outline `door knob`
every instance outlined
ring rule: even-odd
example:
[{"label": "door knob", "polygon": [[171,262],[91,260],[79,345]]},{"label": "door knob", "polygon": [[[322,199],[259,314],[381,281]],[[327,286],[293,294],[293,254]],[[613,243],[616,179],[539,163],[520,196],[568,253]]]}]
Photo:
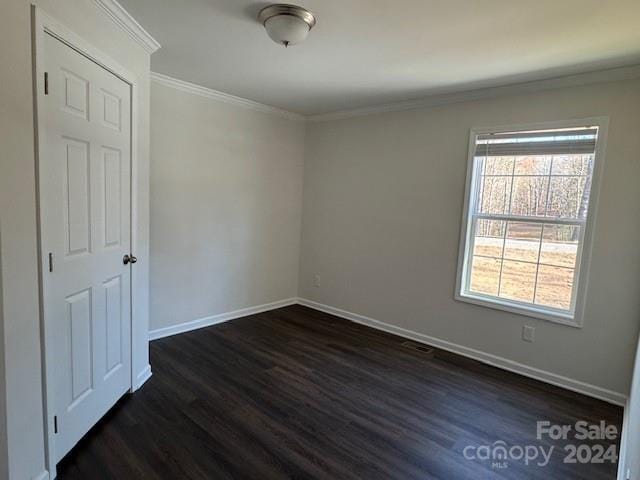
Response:
[{"label": "door knob", "polygon": [[137,258],[135,256],[131,255],[125,254],[123,258],[123,264],[125,265],[130,264],[128,263],[134,264],[137,262]]}]

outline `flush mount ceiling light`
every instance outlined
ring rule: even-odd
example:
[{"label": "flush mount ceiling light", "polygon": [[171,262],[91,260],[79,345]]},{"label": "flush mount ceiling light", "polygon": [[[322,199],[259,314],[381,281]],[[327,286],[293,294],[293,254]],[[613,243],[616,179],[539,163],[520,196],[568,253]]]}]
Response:
[{"label": "flush mount ceiling light", "polygon": [[264,26],[270,38],[275,42],[285,46],[294,45],[305,40],[310,30],[316,23],[315,16],[307,10],[298,6],[286,4],[274,4],[264,8],[259,12],[258,19]]}]

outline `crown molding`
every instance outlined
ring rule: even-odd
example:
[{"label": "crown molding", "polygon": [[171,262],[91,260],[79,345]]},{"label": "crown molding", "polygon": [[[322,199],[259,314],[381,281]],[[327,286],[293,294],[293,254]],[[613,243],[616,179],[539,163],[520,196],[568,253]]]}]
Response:
[{"label": "crown molding", "polygon": [[627,66],[557,77],[547,79],[465,91],[447,94],[433,95],[413,100],[396,102],[324,114],[312,115],[306,117],[308,121],[315,122],[338,120],[380,113],[397,112],[483,99],[517,94],[530,93],[568,87],[626,80],[640,77],[640,65]]},{"label": "crown molding", "polygon": [[151,71],[150,77],[153,82],[188,93],[197,95],[226,103],[239,106],[261,112],[279,116],[291,120],[305,120],[304,116],[299,114],[267,105],[243,98],[228,94],[162,74]]},{"label": "crown molding", "polygon": [[93,0],[111,19],[117,25],[131,36],[136,42],[142,46],[147,53],[151,54],[158,50],[161,46],[121,5],[115,0]]}]

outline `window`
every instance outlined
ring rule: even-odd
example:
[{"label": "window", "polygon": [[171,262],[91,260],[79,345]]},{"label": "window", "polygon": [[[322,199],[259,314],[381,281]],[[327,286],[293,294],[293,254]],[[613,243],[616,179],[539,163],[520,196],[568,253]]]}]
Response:
[{"label": "window", "polygon": [[461,300],[578,326],[584,279],[588,265],[585,264],[595,201],[595,176],[600,169],[598,148],[605,121],[557,126],[553,128],[523,128],[492,131],[472,131],[465,217],[456,297]]}]

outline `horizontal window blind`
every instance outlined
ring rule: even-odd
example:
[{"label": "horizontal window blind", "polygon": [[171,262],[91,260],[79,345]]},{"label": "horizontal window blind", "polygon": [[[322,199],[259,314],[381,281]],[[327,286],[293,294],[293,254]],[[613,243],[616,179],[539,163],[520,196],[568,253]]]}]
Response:
[{"label": "horizontal window blind", "polygon": [[505,156],[546,155],[579,154],[591,154],[595,152],[598,128],[586,128],[573,130],[525,132],[513,132],[478,135],[476,140],[475,157]]}]

